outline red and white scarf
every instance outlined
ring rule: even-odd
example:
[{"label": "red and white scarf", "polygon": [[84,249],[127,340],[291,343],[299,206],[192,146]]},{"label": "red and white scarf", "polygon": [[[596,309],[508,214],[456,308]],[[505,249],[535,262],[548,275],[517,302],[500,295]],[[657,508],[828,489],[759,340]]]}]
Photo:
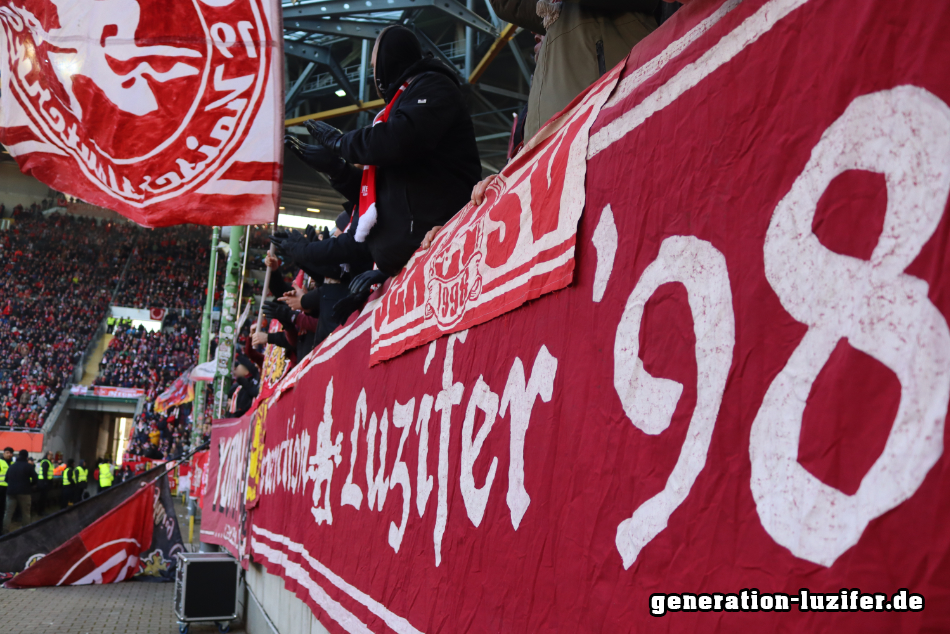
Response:
[{"label": "red and white scarf", "polygon": [[[376,190],[376,165],[364,165],[363,170],[359,202],[359,218],[354,238],[358,242],[364,242],[370,231],[377,221]],[[372,126],[374,126],[387,121],[391,110],[400,96],[409,84],[408,80],[399,89],[387,106],[375,116]]]}]

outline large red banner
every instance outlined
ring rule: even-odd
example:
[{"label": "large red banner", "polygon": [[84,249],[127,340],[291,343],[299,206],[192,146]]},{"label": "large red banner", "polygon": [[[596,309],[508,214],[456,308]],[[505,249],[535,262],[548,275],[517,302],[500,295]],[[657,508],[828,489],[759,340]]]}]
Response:
[{"label": "large red banner", "polygon": [[693,2],[633,51],[589,133],[584,207],[575,241],[573,284],[478,326],[448,335],[369,368],[375,315],[389,295],[383,295],[292,370],[266,405],[258,468],[246,476],[256,498],[244,526],[251,557],[285,580],[332,632],[471,632],[786,631],[909,632],[950,630],[950,470],[943,456],[950,390],[950,213],[950,84],[943,61],[950,58],[950,7],[922,1],[849,4],[820,0]]},{"label": "large red banner", "polygon": [[223,546],[239,559],[244,551],[245,488],[248,456],[249,417],[239,419],[223,419],[214,421],[208,458],[205,464],[206,474],[202,476],[203,488],[202,522],[200,532],[202,541]]},{"label": "large red banner", "polygon": [[169,2],[157,0],[0,0],[0,82],[0,139],[25,172],[63,192],[116,211],[147,227],[184,223],[227,225],[271,222],[275,216],[281,169],[282,60],[277,3],[264,0]]}]

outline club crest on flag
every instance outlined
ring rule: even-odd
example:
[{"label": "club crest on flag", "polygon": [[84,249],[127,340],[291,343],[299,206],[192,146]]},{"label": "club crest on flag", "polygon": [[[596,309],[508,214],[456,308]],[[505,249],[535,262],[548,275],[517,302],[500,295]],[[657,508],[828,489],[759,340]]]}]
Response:
[{"label": "club crest on flag", "polygon": [[477,224],[474,231],[464,236],[464,240],[460,242],[442,242],[440,248],[427,263],[425,271],[426,285],[426,318],[434,318],[442,328],[452,328],[463,318],[468,302],[477,300],[482,291],[482,278],[479,267],[486,257],[486,246],[482,224]]},{"label": "club crest on flag", "polygon": [[4,52],[4,90],[3,141],[26,172],[35,166],[40,154],[55,155],[58,166],[70,168],[71,176],[60,176],[56,186],[148,224],[154,207],[187,194],[218,194],[223,179],[248,182],[247,174],[235,176],[235,155],[249,135],[265,97],[271,66],[271,28],[264,0],[204,0],[170,5],[156,0],[53,0],[0,7]]}]

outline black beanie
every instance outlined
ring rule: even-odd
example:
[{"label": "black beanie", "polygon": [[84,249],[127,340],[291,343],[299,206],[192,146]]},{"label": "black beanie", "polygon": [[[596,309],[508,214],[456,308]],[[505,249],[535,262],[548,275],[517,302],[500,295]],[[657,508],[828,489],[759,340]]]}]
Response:
[{"label": "black beanie", "polygon": [[339,213],[336,219],[335,224],[336,228],[340,230],[341,232],[345,231],[350,222],[350,214],[346,211]]},{"label": "black beanie", "polygon": [[422,52],[420,44],[414,33],[409,29],[400,25],[395,25],[383,29],[378,38],[375,69],[375,79],[378,91],[387,103],[395,96],[395,92],[399,87],[395,83],[405,72],[412,65],[422,60]]},{"label": "black beanie", "polygon": [[235,365],[243,365],[249,371],[251,375],[255,378],[259,375],[257,367],[248,357],[242,354],[237,354],[235,358]]}]

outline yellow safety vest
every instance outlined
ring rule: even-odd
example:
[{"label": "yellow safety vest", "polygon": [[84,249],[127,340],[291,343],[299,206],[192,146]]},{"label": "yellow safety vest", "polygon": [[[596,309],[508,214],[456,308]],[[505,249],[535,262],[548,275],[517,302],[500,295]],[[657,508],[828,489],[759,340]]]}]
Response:
[{"label": "yellow safety vest", "polygon": [[68,468],[63,471],[63,484],[64,486],[68,486],[71,484],[70,479],[70,473],[75,470],[73,469]]},{"label": "yellow safety vest", "polygon": [[0,458],[0,486],[4,487],[8,486],[5,480],[6,473],[10,465],[4,459]]},{"label": "yellow safety vest", "polygon": [[108,487],[112,485],[114,477],[111,464],[104,463],[99,466],[99,484],[103,487]]},{"label": "yellow safety vest", "polygon": [[83,483],[87,482],[88,476],[88,469],[81,467],[76,467],[77,481],[79,483]]},{"label": "yellow safety vest", "polygon": [[45,464],[51,467],[52,463],[47,459],[45,458],[36,463],[36,470],[39,480],[43,480],[47,478],[45,478],[43,465]]}]

